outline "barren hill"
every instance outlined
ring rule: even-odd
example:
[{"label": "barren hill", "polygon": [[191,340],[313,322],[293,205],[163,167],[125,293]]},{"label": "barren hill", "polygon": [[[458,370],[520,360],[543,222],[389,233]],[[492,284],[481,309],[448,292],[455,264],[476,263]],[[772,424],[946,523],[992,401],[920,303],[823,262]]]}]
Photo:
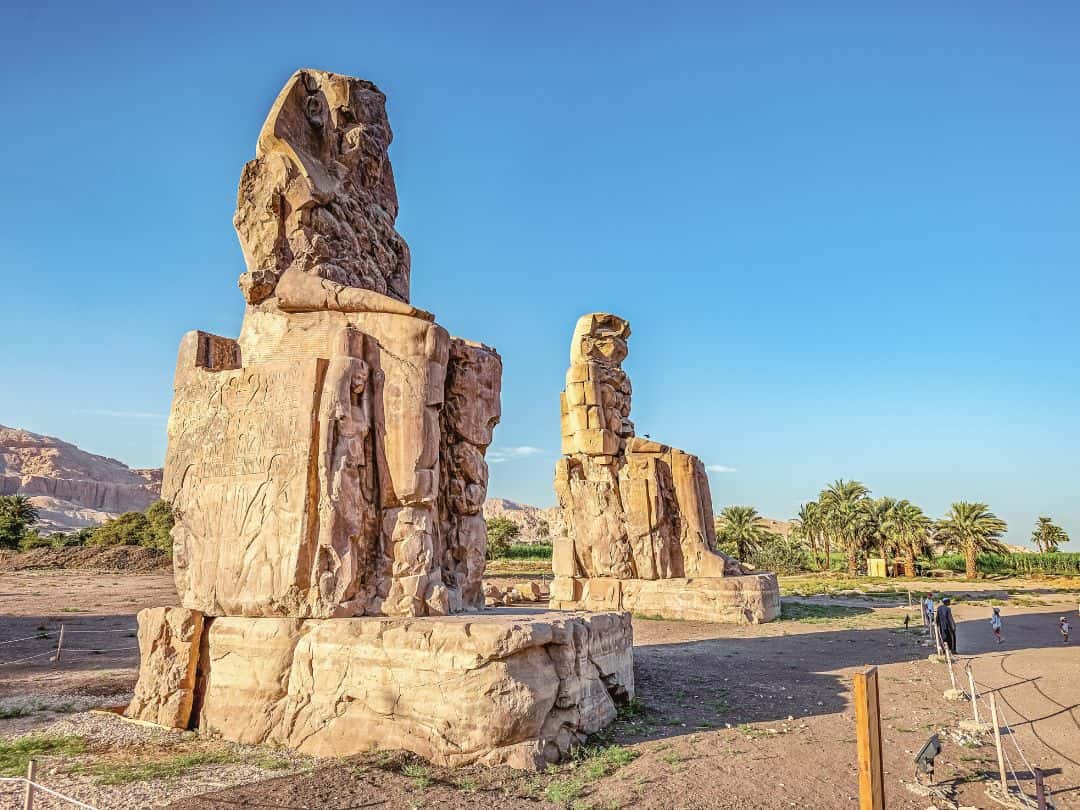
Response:
[{"label": "barren hill", "polygon": [[530,543],[549,543],[556,538],[565,535],[565,528],[559,507],[542,508],[499,498],[490,498],[484,503],[483,512],[485,520],[504,516],[517,524],[522,529],[517,542]]},{"label": "barren hill", "polygon": [[144,509],[159,497],[161,482],[161,469],[133,469],[115,459],[87,452],[72,444],[59,439],[0,425],[0,494],[26,494],[38,509],[40,521],[37,527],[40,531],[68,530],[98,524],[125,511]]}]

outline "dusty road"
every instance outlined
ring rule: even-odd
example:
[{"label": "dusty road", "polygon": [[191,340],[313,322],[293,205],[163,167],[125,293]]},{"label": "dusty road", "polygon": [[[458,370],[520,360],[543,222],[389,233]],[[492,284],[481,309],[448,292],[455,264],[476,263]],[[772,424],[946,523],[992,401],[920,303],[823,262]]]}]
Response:
[{"label": "dusty road", "polygon": [[[639,706],[618,722],[603,745],[622,744],[632,753],[615,766],[590,770],[590,763],[571,764],[543,777],[476,769],[444,771],[393,758],[368,757],[346,762],[323,761],[307,773],[215,790],[212,786],[229,784],[211,764],[181,776],[186,793],[206,791],[171,805],[188,810],[245,806],[318,806],[324,808],[499,807],[848,808],[856,806],[854,724],[850,698],[850,676],[865,665],[879,666],[889,808],[924,810],[932,801],[909,793],[901,783],[912,781],[912,754],[937,730],[946,747],[938,762],[938,781],[955,786],[960,804],[988,808],[982,778],[997,773],[993,747],[959,745],[951,732],[971,707],[942,699],[949,680],[945,666],[929,662],[922,635],[903,630],[904,606],[849,597],[784,600],[791,619],[753,628],[635,619],[635,653]],[[1057,617],[1069,611],[1076,620],[1076,595],[1032,590],[1003,598],[1006,643],[998,648],[989,630],[989,604],[958,605],[960,652],[957,675],[969,661],[983,694],[995,689],[1016,740],[1031,765],[1045,769],[1059,808],[1080,808],[1080,638],[1065,648],[1057,631]],[[131,630],[137,608],[176,601],[168,574],[116,575],[81,572],[20,572],[0,575],[0,640],[55,632],[62,620],[68,630]],[[121,701],[134,683],[136,654],[123,649],[110,653],[77,653],[54,665],[46,655],[15,666],[0,666],[0,701],[28,694],[101,696]],[[9,736],[56,721],[56,714],[41,712],[0,721],[0,735]],[[53,638],[0,646],[0,662],[47,650]],[[1026,764],[1008,743],[1022,786],[1033,793]],[[100,808],[141,806],[113,798],[101,788]],[[170,794],[168,782],[140,794],[164,803]],[[135,643],[125,632],[98,634],[118,647]],[[50,778],[57,784],[76,779],[59,766]]]}]

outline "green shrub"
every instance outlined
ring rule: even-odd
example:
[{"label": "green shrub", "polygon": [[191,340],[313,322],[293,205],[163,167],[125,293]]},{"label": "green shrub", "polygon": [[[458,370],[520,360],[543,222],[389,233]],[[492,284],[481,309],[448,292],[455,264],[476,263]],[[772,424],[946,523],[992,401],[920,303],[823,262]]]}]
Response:
[{"label": "green shrub", "polygon": [[[1022,553],[1006,554],[984,553],[977,556],[976,569],[979,573],[991,575],[1026,574],[1071,575],[1080,575],[1080,552],[1056,552],[1052,553]],[[960,573],[965,572],[965,563],[963,555],[944,555],[931,561],[933,567]]]},{"label": "green shrub", "polygon": [[92,546],[107,547],[126,545],[137,545],[171,551],[171,539],[169,534],[174,522],[171,506],[164,501],[157,501],[149,506],[145,512],[128,511],[103,524],[92,532],[87,543]]},{"label": "green shrub", "polygon": [[34,531],[28,531],[22,537],[19,542],[19,550],[26,551],[38,548],[48,547],[52,547],[51,536],[46,536]]},{"label": "green shrub", "polygon": [[549,544],[511,544],[502,556],[506,559],[525,560],[551,560],[553,552],[553,546]]},{"label": "green shrub", "polygon": [[792,574],[811,570],[811,559],[805,548],[795,541],[774,534],[771,539],[767,540],[755,551],[751,554],[749,562],[757,569],[783,574]]},{"label": "green shrub", "polygon": [[508,553],[513,542],[520,535],[520,528],[518,524],[506,517],[500,516],[486,520],[487,534],[487,559],[497,559],[505,557]]}]

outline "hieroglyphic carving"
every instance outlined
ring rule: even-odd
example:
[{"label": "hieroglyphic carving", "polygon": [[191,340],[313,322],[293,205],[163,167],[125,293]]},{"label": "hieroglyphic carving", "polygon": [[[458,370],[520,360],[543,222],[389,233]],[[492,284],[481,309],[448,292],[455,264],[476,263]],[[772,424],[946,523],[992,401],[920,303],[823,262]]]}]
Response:
[{"label": "hieroglyphic carving", "polygon": [[191,365],[179,376],[169,423],[169,440],[162,494],[174,507],[174,571],[184,606],[213,614],[261,615],[266,611],[301,611],[309,584],[305,553],[318,518],[312,511],[314,446],[318,402],[328,362],[314,359],[297,363],[274,364],[215,372]]}]

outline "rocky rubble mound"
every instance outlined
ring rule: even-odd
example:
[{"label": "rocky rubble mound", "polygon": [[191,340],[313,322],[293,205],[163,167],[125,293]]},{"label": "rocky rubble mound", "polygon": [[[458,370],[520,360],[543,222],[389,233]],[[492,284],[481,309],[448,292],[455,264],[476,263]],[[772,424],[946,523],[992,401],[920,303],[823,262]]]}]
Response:
[{"label": "rocky rubble mound", "polygon": [[136,573],[171,569],[171,560],[164,551],[140,546],[115,546],[106,548],[93,547],[39,548],[24,552],[0,551],[0,572],[60,569],[96,570],[132,572]]}]

